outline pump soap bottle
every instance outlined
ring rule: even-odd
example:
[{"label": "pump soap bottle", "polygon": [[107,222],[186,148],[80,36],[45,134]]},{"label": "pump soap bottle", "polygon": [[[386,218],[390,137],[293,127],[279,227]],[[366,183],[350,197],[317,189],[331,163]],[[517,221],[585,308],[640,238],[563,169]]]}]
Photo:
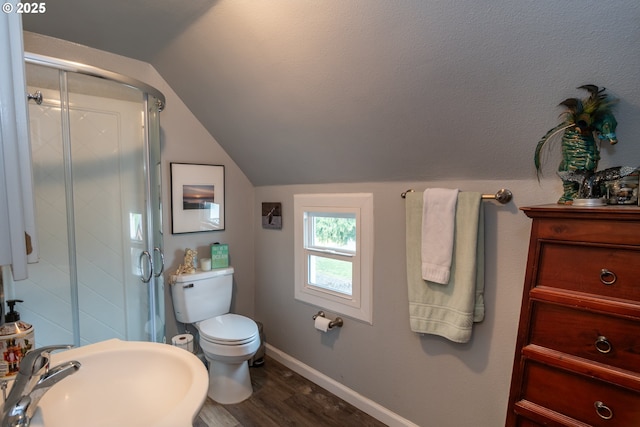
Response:
[{"label": "pump soap bottle", "polygon": [[18,372],[21,359],[25,356],[27,352],[34,348],[35,343],[34,338],[34,330],[33,326],[20,320],[20,314],[14,308],[16,303],[24,301],[15,299],[6,301],[9,309],[5,316],[5,325],[0,328],[0,378],[14,377]]}]

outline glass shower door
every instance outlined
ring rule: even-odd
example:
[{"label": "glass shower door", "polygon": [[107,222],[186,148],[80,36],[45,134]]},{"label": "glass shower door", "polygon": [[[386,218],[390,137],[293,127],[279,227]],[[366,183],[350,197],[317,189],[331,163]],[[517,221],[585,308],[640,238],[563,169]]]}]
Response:
[{"label": "glass shower door", "polygon": [[146,163],[148,167],[147,209],[148,225],[148,247],[153,249],[151,253],[152,273],[149,278],[148,285],[149,320],[145,330],[156,342],[164,342],[165,326],[164,322],[165,304],[164,275],[163,236],[162,232],[163,226],[162,208],[161,150],[160,143],[160,115],[161,105],[160,101],[152,96],[148,95],[145,100],[146,113],[146,127],[145,125],[148,158]]},{"label": "glass shower door", "polygon": [[[64,343],[82,345],[113,338],[128,340],[162,341],[164,337],[164,308],[160,309],[156,292],[163,295],[161,274],[157,274],[161,264],[161,234],[154,229],[162,224],[156,218],[158,210],[152,208],[154,197],[160,187],[159,179],[150,177],[159,163],[159,138],[149,142],[147,137],[157,131],[157,112],[154,121],[146,117],[147,95],[138,90],[112,81],[27,63],[27,80],[30,91],[41,90],[44,99],[41,105],[29,103],[38,231],[43,238],[39,262],[30,266],[28,285],[15,284],[15,297],[23,300],[22,317],[35,325],[37,346]],[[156,267],[155,273],[151,267],[152,258]]]}]

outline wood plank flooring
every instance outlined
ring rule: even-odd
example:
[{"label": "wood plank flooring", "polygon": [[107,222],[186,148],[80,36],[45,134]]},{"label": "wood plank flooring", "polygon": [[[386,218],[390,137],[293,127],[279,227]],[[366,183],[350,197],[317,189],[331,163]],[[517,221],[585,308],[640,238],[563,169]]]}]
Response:
[{"label": "wood plank flooring", "polygon": [[221,405],[208,398],[195,421],[194,427],[281,427],[285,426],[366,427],[384,427],[382,423],[282,365],[267,356],[263,366],[250,368],[254,393],[250,398],[238,404],[230,405]]}]

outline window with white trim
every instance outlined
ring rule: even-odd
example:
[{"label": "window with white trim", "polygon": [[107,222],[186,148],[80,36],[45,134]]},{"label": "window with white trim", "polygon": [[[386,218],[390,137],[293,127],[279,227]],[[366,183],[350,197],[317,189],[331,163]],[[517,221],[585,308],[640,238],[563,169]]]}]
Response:
[{"label": "window with white trim", "polygon": [[369,193],[343,193],[339,194],[304,194],[294,195],[295,275],[295,298],[335,313],[372,323],[373,220],[373,195]]}]

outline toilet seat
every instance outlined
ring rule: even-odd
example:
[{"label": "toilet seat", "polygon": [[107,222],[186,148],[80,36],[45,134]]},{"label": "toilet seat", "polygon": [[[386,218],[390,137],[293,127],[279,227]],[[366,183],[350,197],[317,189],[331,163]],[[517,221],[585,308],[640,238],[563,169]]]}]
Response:
[{"label": "toilet seat", "polygon": [[259,333],[257,325],[253,320],[244,316],[229,313],[202,321],[197,324],[200,334],[200,338],[209,342],[220,345],[237,346],[246,344],[255,340]]}]

